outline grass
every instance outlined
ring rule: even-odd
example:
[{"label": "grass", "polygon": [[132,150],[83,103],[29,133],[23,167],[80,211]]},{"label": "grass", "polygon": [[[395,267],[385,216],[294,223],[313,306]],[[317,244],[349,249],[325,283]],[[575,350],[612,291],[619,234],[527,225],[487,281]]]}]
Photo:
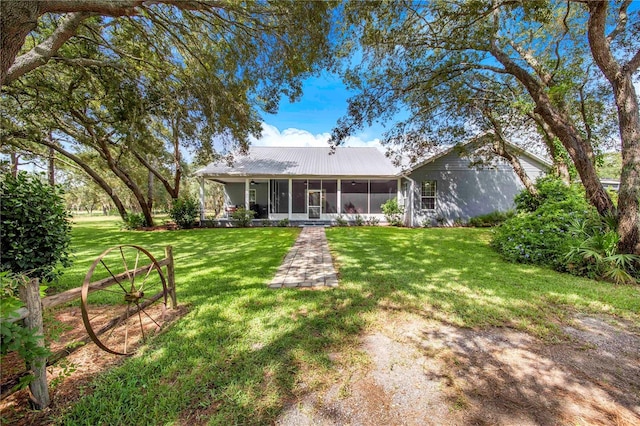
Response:
[{"label": "grass", "polygon": [[[108,246],[137,243],[161,258],[165,244],[174,245],[179,304],[190,303],[191,311],[146,347],[140,354],[126,360],[123,364],[96,378],[91,386],[82,390],[86,395],[53,422],[67,424],[169,424],[193,422],[215,424],[270,424],[286,404],[303,393],[329,384],[337,377],[336,362],[366,362],[357,351],[359,334],[375,324],[382,311],[409,312],[464,327],[511,326],[545,338],[558,336],[558,323],[575,311],[613,314],[640,324],[640,292],[638,287],[618,286],[564,275],[542,268],[504,263],[488,246],[489,231],[468,229],[331,228],[326,233],[340,273],[340,288],[328,291],[268,290],[266,286],[300,230],[291,228],[215,229],[144,233],[121,231],[109,221],[84,221],[74,226],[73,245],[76,263],[63,277],[59,289],[79,286],[92,260]],[[330,353],[348,354],[336,360]]]}]

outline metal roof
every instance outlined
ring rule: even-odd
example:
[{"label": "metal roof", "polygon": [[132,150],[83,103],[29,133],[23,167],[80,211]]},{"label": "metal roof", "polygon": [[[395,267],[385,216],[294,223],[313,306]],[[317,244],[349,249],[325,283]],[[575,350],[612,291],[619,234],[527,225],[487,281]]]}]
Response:
[{"label": "metal roof", "polygon": [[401,171],[375,147],[336,147],[332,154],[330,147],[264,147],[252,146],[248,155],[238,155],[231,166],[224,162],[214,162],[197,171],[197,175],[209,177],[254,176],[348,176],[395,177]]}]

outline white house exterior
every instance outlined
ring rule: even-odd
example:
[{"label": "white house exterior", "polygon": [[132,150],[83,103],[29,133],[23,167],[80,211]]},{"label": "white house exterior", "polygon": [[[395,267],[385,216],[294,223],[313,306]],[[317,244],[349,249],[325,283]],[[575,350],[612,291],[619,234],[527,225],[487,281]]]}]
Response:
[{"label": "white house exterior", "polygon": [[[360,147],[281,147],[251,147],[248,155],[238,157],[231,166],[223,162],[212,163],[195,173],[201,180],[201,202],[204,207],[204,180],[211,180],[224,185],[226,212],[242,207],[256,211],[256,219],[282,220],[287,219],[292,222],[309,222],[330,223],[341,217],[352,222],[358,215],[364,219],[374,218],[385,221],[381,206],[387,200],[396,198],[405,209],[405,223],[409,226],[421,226],[427,224],[450,224],[457,220],[465,221],[474,216],[512,208],[514,196],[524,188],[510,166],[500,160],[491,168],[472,167],[472,159],[462,155],[452,148],[431,157],[411,168],[404,171],[397,167],[376,148]],[[520,159],[530,177],[534,179],[550,167],[545,161],[521,151]]]}]

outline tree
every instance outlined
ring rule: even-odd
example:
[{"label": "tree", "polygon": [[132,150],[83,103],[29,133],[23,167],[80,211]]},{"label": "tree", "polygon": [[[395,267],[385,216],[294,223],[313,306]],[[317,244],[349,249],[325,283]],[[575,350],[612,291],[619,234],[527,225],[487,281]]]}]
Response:
[{"label": "tree", "polygon": [[[189,150],[202,162],[234,147],[246,151],[250,136],[258,136],[261,130],[259,111],[275,112],[282,96],[294,99],[301,95],[301,80],[329,60],[330,4],[321,2],[306,3],[291,1],[239,5],[234,2],[123,2],[79,1],[70,2],[38,2],[39,12],[74,12],[59,19],[51,14],[40,15],[39,26],[27,41],[26,50],[8,70],[2,97],[8,109],[3,117],[3,141],[16,145],[28,141],[48,146],[78,164],[109,194],[123,218],[127,215],[124,206],[101,174],[78,154],[98,156],[111,174],[117,176],[134,196],[148,224],[152,223],[151,198],[144,187],[149,187],[149,172],[163,185],[172,198],[178,198],[183,167],[182,156]],[[87,14],[61,46],[47,49],[43,46],[74,17],[74,13]],[[31,54],[45,56],[45,66],[22,66]],[[52,144],[42,136],[49,129],[63,144]],[[141,180],[137,172],[139,165],[149,170]],[[126,15],[126,18],[104,19],[97,14],[112,16]]]},{"label": "tree", "polygon": [[[409,118],[396,125],[386,136],[388,143],[402,143],[406,149],[415,153],[445,138],[456,138],[477,123],[477,118],[466,112],[462,115],[454,95],[468,80],[475,81],[479,76],[507,87],[515,83],[533,108],[526,113],[536,122],[549,147],[556,138],[570,158],[584,185],[588,199],[602,216],[615,211],[614,205],[597,177],[595,162],[599,149],[606,138],[612,91],[603,90],[603,79],[592,58],[590,44],[592,37],[586,34],[587,22],[597,9],[591,6],[591,11],[573,2],[547,1],[494,1],[490,2],[442,1],[419,3],[410,1],[369,3],[352,2],[347,5],[345,24],[348,40],[357,40],[363,53],[363,61],[345,72],[346,81],[361,92],[350,100],[347,116],[339,122],[333,133],[333,141],[341,141],[356,129],[375,120],[391,120],[403,107],[409,110]],[[626,62],[632,73],[637,69],[637,51],[640,41],[631,36],[633,27],[638,25],[638,17],[631,23],[625,13],[630,2],[622,2],[619,13],[609,14],[626,45],[614,51],[623,56],[631,53],[631,59]],[[628,197],[623,201],[631,205],[619,209],[621,241],[636,241],[631,245],[624,243],[623,252],[629,252],[638,239],[632,228],[624,226],[626,215],[638,204],[636,180],[635,201]],[[637,156],[627,154],[630,169],[638,171]],[[633,173],[628,173],[626,187],[634,184]],[[638,142],[622,142],[637,147]],[[621,139],[630,139],[621,132]],[[637,213],[634,222],[637,231]]]},{"label": "tree", "polygon": [[640,115],[637,95],[633,83],[632,78],[640,66],[640,52],[637,34],[640,29],[639,11],[635,13],[636,19],[629,23],[628,10],[632,0],[624,0],[617,10],[612,10],[616,26],[606,35],[609,3],[601,1],[586,1],[589,11],[588,30],[589,44],[594,60],[610,84],[612,89],[618,116],[619,131],[622,144],[622,166],[618,199],[618,231],[620,238],[619,248],[623,253],[640,252]]}]

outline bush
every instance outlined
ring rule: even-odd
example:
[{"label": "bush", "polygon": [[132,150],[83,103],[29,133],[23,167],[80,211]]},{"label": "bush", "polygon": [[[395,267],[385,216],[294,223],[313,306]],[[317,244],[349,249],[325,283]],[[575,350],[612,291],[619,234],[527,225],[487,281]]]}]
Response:
[{"label": "bush", "polygon": [[[569,232],[572,223],[578,220],[583,220],[597,214],[584,198],[583,192],[578,186],[569,187],[559,181],[555,182],[548,178],[544,178],[535,183],[540,194],[539,198],[533,198],[525,191],[517,196],[519,213],[506,221],[494,230],[492,245],[499,252],[509,261],[547,265],[560,270],[564,269],[564,257],[571,247],[573,235]],[[534,206],[535,210],[529,211]]]},{"label": "bush", "polygon": [[355,218],[354,221],[355,225],[358,226],[362,226],[365,224],[365,220],[362,216],[358,214]]},{"label": "bush", "polygon": [[129,230],[136,230],[141,228],[145,226],[146,222],[143,213],[135,213],[131,212],[127,214],[126,218],[124,221],[123,228]]},{"label": "bush", "polygon": [[36,177],[21,171],[15,178],[9,174],[4,176],[0,182],[0,245],[2,249],[0,270],[49,281],[57,277],[61,272],[57,266],[70,266],[69,250],[71,226],[69,220],[71,216],[66,209],[61,189],[42,182]]},{"label": "bush", "polygon": [[403,226],[403,217],[404,209],[398,205],[398,201],[397,198],[393,198],[381,205],[382,210],[388,223],[393,226]]},{"label": "bush", "polygon": [[499,225],[508,219],[515,215],[515,211],[509,210],[510,211],[503,212],[497,211],[483,215],[476,216],[472,218],[468,221],[469,226],[476,227],[493,227]]},{"label": "bush", "polygon": [[572,200],[572,201],[579,202],[585,199],[584,191],[580,186],[576,185],[568,186],[561,180],[553,176],[545,176],[537,180],[535,186],[538,192],[538,196],[532,196],[529,192],[525,190],[518,194],[514,199],[517,212],[534,212],[542,205],[548,202]]},{"label": "bush", "polygon": [[174,200],[172,207],[169,213],[170,217],[174,220],[178,227],[182,229],[189,229],[193,227],[200,214],[200,207],[197,201],[191,197],[185,197]]},{"label": "bush", "polygon": [[255,216],[256,212],[252,210],[248,210],[242,207],[238,208],[232,214],[232,218],[235,223],[237,227],[249,227],[254,216]]},{"label": "bush", "polygon": [[619,284],[631,284],[636,283],[640,272],[640,256],[629,254],[618,254],[618,248],[619,236],[615,230],[617,226],[615,216],[603,217],[594,214],[594,216],[573,222],[569,230],[573,237],[571,247],[564,259],[564,268],[571,273],[597,279],[604,279]]},{"label": "bush", "polygon": [[378,226],[380,222],[380,220],[379,218],[374,216],[370,216],[366,221],[366,225],[371,226]]},{"label": "bush", "polygon": [[278,227],[288,227],[290,224],[290,222],[288,218],[285,218],[278,221]]},{"label": "bush", "polygon": [[348,226],[348,221],[340,214],[335,218],[336,224],[336,225],[340,227],[344,227]]}]

